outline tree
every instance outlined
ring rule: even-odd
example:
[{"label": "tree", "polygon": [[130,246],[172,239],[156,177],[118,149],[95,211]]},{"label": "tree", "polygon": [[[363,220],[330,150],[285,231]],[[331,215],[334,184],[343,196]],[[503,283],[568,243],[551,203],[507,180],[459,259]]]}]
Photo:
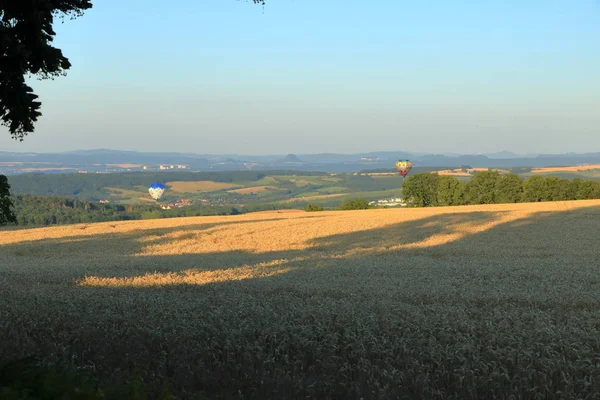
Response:
[{"label": "tree", "polygon": [[524,182],[523,202],[539,202],[543,201],[546,196],[546,188],[545,181],[543,177],[538,175],[534,175],[529,178]]},{"label": "tree", "polygon": [[40,111],[41,103],[35,100],[39,98],[25,82],[26,75],[34,75],[41,79],[52,79],[58,76],[65,75],[71,64],[58,48],[51,45],[55,35],[53,28],[55,17],[69,17],[73,19],[82,15],[84,11],[92,7],[91,0],[0,0],[0,43],[2,54],[0,65],[0,115],[3,125],[8,127],[12,137],[21,141],[29,133],[34,132],[34,123],[42,115]]},{"label": "tree", "polygon": [[307,212],[323,211],[324,209],[322,206],[315,204],[310,203],[306,205],[305,210]]},{"label": "tree", "polygon": [[13,206],[10,196],[10,186],[7,177],[3,175],[0,175],[0,226],[5,225],[9,223],[17,223],[17,219],[12,210]]},{"label": "tree", "polygon": [[411,176],[404,181],[402,185],[402,190],[403,196],[406,201],[408,206],[418,207],[438,206],[438,201],[437,196],[438,182],[440,178],[439,174],[427,173],[422,173]]},{"label": "tree", "polygon": [[367,200],[363,199],[350,199],[345,201],[340,205],[339,209],[342,210],[359,210],[366,209],[370,208],[369,202]]},{"label": "tree", "polygon": [[497,171],[480,171],[475,173],[471,179],[467,184],[466,191],[466,199],[469,204],[493,204],[497,202],[496,198],[497,196],[497,186],[500,179],[500,173]]},{"label": "tree", "polygon": [[500,178],[497,183],[496,191],[497,193],[497,197],[496,199],[498,203],[516,203],[522,200],[523,192],[523,180],[520,176],[513,173],[508,173]]},{"label": "tree", "polygon": [[585,180],[580,182],[577,194],[577,199],[579,200],[596,199],[600,198],[600,182],[596,181],[591,181]]},{"label": "tree", "polygon": [[557,177],[545,177],[545,192],[542,201],[559,201],[568,200],[569,197],[570,181],[566,179],[561,179]]},{"label": "tree", "polygon": [[[53,79],[59,76],[64,76],[71,66],[69,60],[63,55],[61,50],[51,45],[56,34],[53,29],[56,17],[62,18],[66,16],[72,19],[82,16],[85,11],[92,8],[92,0],[0,0],[0,51],[2,52],[0,64],[0,117],[3,126],[7,126],[13,139],[22,141],[27,134],[34,132],[34,124],[41,115],[41,103],[31,87],[25,83],[25,77],[34,75],[41,79]],[[265,4],[265,0],[251,0],[255,4]]]},{"label": "tree", "polygon": [[460,181],[456,178],[451,176],[440,176],[437,185],[437,204],[441,206],[451,206],[463,204],[466,185],[465,183]]}]

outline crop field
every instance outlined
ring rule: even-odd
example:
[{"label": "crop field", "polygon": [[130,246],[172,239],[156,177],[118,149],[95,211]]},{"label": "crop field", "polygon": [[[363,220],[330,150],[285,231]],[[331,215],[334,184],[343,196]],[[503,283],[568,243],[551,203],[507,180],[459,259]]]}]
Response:
[{"label": "crop field", "polygon": [[[436,173],[443,176],[467,177],[471,177],[475,172],[487,171],[491,169],[485,168],[470,168],[463,171],[461,168],[450,170],[443,170],[433,171],[430,173]],[[503,169],[492,168],[491,171],[496,171],[502,174],[506,174],[510,171]]]},{"label": "crop field", "polygon": [[229,190],[228,192],[233,193],[244,194],[261,193],[266,191],[270,191],[276,189],[269,186],[253,186],[249,187],[238,189]]},{"label": "crop field", "polygon": [[593,165],[571,166],[557,167],[535,168],[532,169],[531,172],[536,173],[543,173],[566,172],[572,172],[591,171],[600,170],[600,164],[595,164]]},{"label": "crop field", "polygon": [[171,191],[181,193],[209,192],[230,189],[240,186],[236,184],[225,183],[221,182],[205,181],[174,181],[172,182],[167,182],[166,184]]},{"label": "crop field", "polygon": [[338,193],[336,194],[332,194],[314,195],[304,196],[306,195],[301,195],[297,197],[283,201],[281,202],[284,203],[290,203],[300,201],[309,201],[320,200],[334,198],[347,195],[344,193]]},{"label": "crop field", "polygon": [[157,398],[166,387],[179,398],[448,399],[599,399],[600,389],[600,200],[412,209],[385,209],[337,212],[268,212],[221,217],[204,217],[115,222],[34,229],[0,228],[0,364],[28,356],[90,374],[107,385],[140,377],[151,398]]},{"label": "crop field", "polygon": [[141,187],[137,187],[138,190],[112,187],[108,187],[104,189],[106,189],[110,195],[118,197],[121,204],[138,204],[141,202],[154,202],[154,200],[148,195],[147,190]]},{"label": "crop field", "polygon": [[142,166],[142,164],[133,164],[130,163],[126,164],[104,164],[108,167],[116,167],[124,169],[139,168],[143,167]]}]

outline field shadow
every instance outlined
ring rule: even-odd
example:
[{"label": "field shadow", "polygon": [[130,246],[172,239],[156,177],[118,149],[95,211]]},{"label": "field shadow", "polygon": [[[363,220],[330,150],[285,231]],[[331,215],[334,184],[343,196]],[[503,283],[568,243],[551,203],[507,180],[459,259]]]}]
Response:
[{"label": "field shadow", "polygon": [[[46,251],[61,254],[80,251],[82,264],[91,262],[93,268],[83,270],[99,278],[119,278],[85,286],[75,284],[81,276],[60,271],[48,272],[71,286],[63,293],[49,288],[45,304],[37,303],[26,311],[48,327],[20,322],[20,330],[29,332],[30,341],[6,335],[4,357],[35,353],[59,355],[81,369],[93,364],[98,375],[108,380],[143,370],[148,385],[167,377],[181,398],[192,398],[190,392],[201,392],[221,398],[245,397],[250,398],[444,398],[438,393],[453,393],[455,398],[527,397],[528,386],[547,385],[554,390],[575,390],[580,395],[595,386],[569,386],[556,378],[562,373],[577,375],[573,366],[600,348],[592,343],[597,327],[592,317],[600,305],[600,265],[594,264],[599,246],[595,235],[600,223],[600,206],[552,212],[539,212],[511,221],[504,212],[455,212],[314,239],[301,249],[263,252],[238,251],[141,257],[137,255],[147,243],[169,244],[180,235],[202,233],[218,226],[207,224],[162,229],[140,243],[139,235],[95,236],[1,246],[0,251],[15,261],[20,257],[43,257]],[[157,279],[153,285],[129,284],[158,270],[161,274],[218,273],[223,279],[210,275],[191,281]],[[117,268],[102,266],[102,256],[112,249],[121,251],[113,260]],[[107,244],[99,250],[85,251],[93,239]],[[19,256],[14,252],[29,251],[41,243],[45,251]],[[242,268],[243,279],[226,279]],[[32,303],[20,288],[24,308]],[[520,376],[519,386],[511,383],[506,377]],[[542,342],[550,343],[551,351],[540,347]]]},{"label": "field shadow", "polygon": [[[520,249],[524,251],[541,232],[546,238],[561,237],[565,239],[554,244],[553,250],[562,249],[566,255],[575,245],[583,255],[594,251],[594,238],[589,235],[589,230],[562,226],[555,221],[576,215],[581,217],[577,224],[590,225],[597,221],[595,207],[553,212],[539,212],[514,221],[502,221],[507,212],[456,212],[441,214],[389,225],[374,229],[362,229],[349,233],[329,235],[307,241],[302,249],[289,249],[274,251],[238,250],[193,252],[177,254],[144,254],[144,249],[154,246],[166,246],[183,241],[194,243],[213,240],[221,228],[226,229],[232,225],[238,226],[258,222],[270,223],[285,220],[291,221],[314,218],[316,224],[321,223],[319,215],[288,218],[257,219],[197,224],[160,228],[142,229],[119,233],[85,234],[0,245],[0,261],[6,265],[30,264],[35,268],[35,272],[54,282],[64,279],[67,285],[85,276],[104,278],[142,278],[148,274],[220,271],[261,265],[277,262],[273,269],[285,269],[286,273],[299,268],[304,270],[340,267],[358,264],[361,257],[386,256],[402,261],[403,257],[425,257],[452,262],[463,256],[485,257],[491,246],[498,260],[504,261]],[[32,274],[32,268],[11,268],[6,274],[13,277]],[[562,256],[550,250],[546,255],[534,253],[536,259]],[[38,268],[35,259],[54,266],[45,271]],[[548,228],[540,228],[540,224],[547,224]],[[521,253],[521,260],[527,256]],[[81,268],[73,268],[74,263]]]}]

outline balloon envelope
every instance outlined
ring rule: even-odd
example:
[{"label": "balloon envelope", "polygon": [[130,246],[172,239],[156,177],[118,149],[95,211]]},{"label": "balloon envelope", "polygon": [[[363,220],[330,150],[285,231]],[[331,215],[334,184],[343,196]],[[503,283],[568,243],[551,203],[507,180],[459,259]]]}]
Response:
[{"label": "balloon envelope", "polygon": [[395,165],[396,165],[396,168],[400,175],[404,177],[409,173],[412,168],[412,162],[409,160],[398,160]]},{"label": "balloon envelope", "polygon": [[167,188],[163,185],[159,183],[153,183],[149,188],[148,190],[151,197],[156,200],[160,199],[164,193],[166,189]]}]

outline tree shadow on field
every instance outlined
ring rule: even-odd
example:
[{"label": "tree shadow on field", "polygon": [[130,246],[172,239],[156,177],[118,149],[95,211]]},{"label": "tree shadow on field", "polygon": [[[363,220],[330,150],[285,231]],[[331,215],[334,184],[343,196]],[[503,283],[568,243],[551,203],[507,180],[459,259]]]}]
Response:
[{"label": "tree shadow on field", "polygon": [[[252,232],[259,240],[261,233],[271,229],[282,229],[276,224],[286,219],[286,229],[291,229],[296,222],[313,219],[315,224],[326,223],[327,218],[318,215],[289,218],[258,219],[197,224],[159,228],[135,229],[124,232],[93,233],[87,231],[88,225],[76,226],[65,236],[0,245],[0,264],[5,266],[3,274],[14,277],[21,276],[26,279],[37,276],[48,282],[68,284],[73,282],[74,278],[92,275],[101,278],[132,278],[154,273],[179,273],[190,270],[199,271],[225,270],[251,266],[282,260],[281,268],[289,267],[292,260],[301,259],[304,268],[311,268],[310,259],[322,266],[328,259],[335,260],[353,251],[383,251],[397,246],[408,245],[426,240],[436,235],[452,234],[463,224],[485,224],[498,219],[501,213],[485,212],[472,212],[441,215],[390,225],[380,229],[361,230],[351,233],[321,237],[300,244],[307,248],[272,251],[263,251],[250,243],[250,249],[222,251],[203,251],[202,246],[207,248],[220,241],[244,240],[247,232],[231,237],[221,238],[220,233],[230,231],[232,226],[241,227],[247,224],[262,223]],[[179,254],[145,254],[147,248],[166,248],[184,243],[197,246],[198,251],[183,249]],[[109,228],[116,225],[104,224]]]},{"label": "tree shadow on field", "polygon": [[[27,291],[26,274],[70,285],[27,310],[32,316],[30,322],[19,322],[20,330],[38,338],[33,344],[0,331],[0,359],[33,354],[60,356],[80,368],[91,365],[104,380],[130,376],[136,368],[143,370],[149,387],[166,377],[181,398],[192,398],[190,392],[200,392],[220,398],[299,398],[439,398],[439,393],[454,394],[455,398],[527,398],[527,387],[547,387],[568,392],[560,374],[577,375],[573,367],[591,348],[597,330],[590,313],[600,309],[600,271],[597,232],[600,227],[600,206],[591,205],[551,212],[535,212],[514,220],[504,211],[462,212],[460,208],[441,209],[439,214],[377,228],[317,237],[295,249],[271,251],[239,250],[184,254],[138,256],[147,245],[167,246],[180,240],[206,240],[209,232],[218,237],[225,224],[204,224],[166,228],[156,232],[92,235],[0,246],[0,268],[7,286],[18,282],[20,291],[8,291],[8,296],[21,296],[23,304],[33,304],[29,297],[39,296],[35,284]],[[153,273],[182,275],[182,279],[158,279],[138,285],[133,281]],[[114,279],[83,286],[77,283],[86,275]],[[600,388],[596,383],[577,389],[578,396]],[[29,264],[22,270],[4,267],[6,261]],[[310,224],[326,224],[328,215],[312,218]],[[539,347],[541,342],[550,343],[557,357]],[[257,225],[258,236],[277,225]],[[35,262],[53,267],[41,273]],[[519,385],[506,380],[520,375]],[[199,272],[203,279],[185,279]],[[17,321],[10,308],[4,314]],[[31,321],[44,321],[44,330]],[[389,210],[363,211],[375,215]],[[290,223],[301,223],[301,218],[289,218]],[[60,267],[66,258],[70,267]],[[79,259],[82,268],[72,268]]]},{"label": "tree shadow on field", "polygon": [[[0,267],[0,271],[7,274],[23,274],[30,275],[33,269],[41,275],[57,275],[55,281],[60,280],[60,275],[67,279],[75,275],[82,275],[94,272],[102,276],[126,277],[155,272],[176,272],[190,268],[196,268],[207,270],[243,265],[261,263],[281,256],[275,253],[268,255],[242,251],[218,252],[210,252],[168,255],[144,255],[144,248],[166,246],[183,241],[213,243],[222,231],[233,225],[237,227],[259,222],[265,227],[288,218],[268,218],[194,224],[180,226],[149,228],[136,228],[120,232],[110,232],[119,225],[110,223],[73,225],[68,234],[61,233],[60,237],[29,240],[0,245]],[[316,218],[316,216],[300,216],[292,219],[301,220]],[[95,233],[91,230],[103,226],[102,233]]]}]

